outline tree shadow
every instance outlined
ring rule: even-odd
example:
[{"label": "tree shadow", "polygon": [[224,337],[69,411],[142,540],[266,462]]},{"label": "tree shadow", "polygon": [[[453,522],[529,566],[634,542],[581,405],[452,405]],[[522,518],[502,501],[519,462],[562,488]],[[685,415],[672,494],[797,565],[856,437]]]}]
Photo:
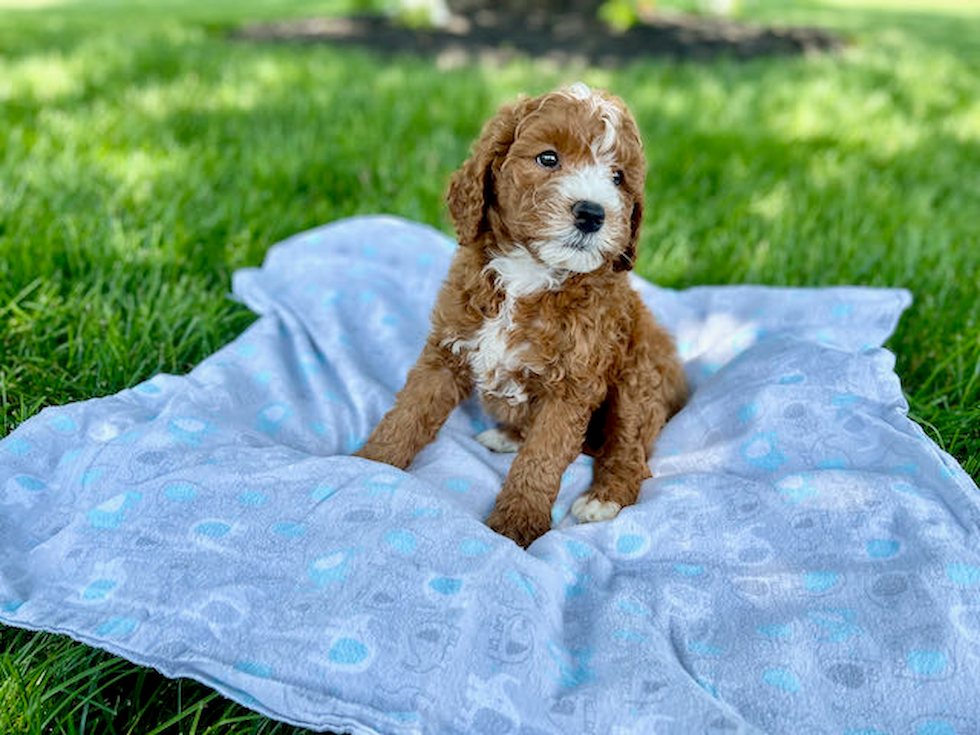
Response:
[{"label": "tree shadow", "polygon": [[489,10],[455,18],[448,29],[416,29],[402,26],[384,16],[374,15],[317,18],[248,25],[235,32],[232,38],[265,42],[328,43],[340,47],[362,47],[385,55],[406,53],[435,58],[441,67],[458,66],[474,60],[508,61],[519,55],[548,60],[561,64],[574,63],[603,68],[614,68],[646,57],[701,60],[724,56],[743,59],[761,56],[802,54],[837,50],[843,46],[843,39],[832,31],[816,28],[768,27],[706,16],[674,14],[659,14],[620,32],[580,13],[530,13],[519,16]]}]

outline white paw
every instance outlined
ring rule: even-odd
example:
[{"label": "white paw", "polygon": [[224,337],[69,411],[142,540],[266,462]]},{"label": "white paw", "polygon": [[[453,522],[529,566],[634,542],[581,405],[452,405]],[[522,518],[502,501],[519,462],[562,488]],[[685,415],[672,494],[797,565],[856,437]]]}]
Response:
[{"label": "white paw", "polygon": [[573,504],[571,510],[572,514],[581,522],[592,522],[609,520],[617,516],[621,509],[621,505],[613,501],[600,501],[586,494],[579,497]]},{"label": "white paw", "polygon": [[517,452],[520,447],[520,442],[514,439],[505,432],[497,428],[493,428],[485,431],[476,436],[476,440],[485,447],[493,452],[504,453],[510,453]]}]

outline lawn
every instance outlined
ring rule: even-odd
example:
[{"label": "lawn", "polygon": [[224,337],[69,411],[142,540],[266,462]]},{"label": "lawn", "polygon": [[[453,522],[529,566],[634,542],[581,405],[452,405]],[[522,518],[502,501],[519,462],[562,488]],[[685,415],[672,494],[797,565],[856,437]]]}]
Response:
[{"label": "lawn", "polygon": [[[228,40],[227,31],[245,21],[339,11],[343,1],[273,0],[60,3],[56,0],[0,0],[0,437],[45,406],[114,393],[162,371],[181,374],[240,332],[254,317],[227,298],[232,270],[258,264],[269,245],[299,230],[356,213],[387,211],[447,228],[442,199],[448,174],[460,163],[484,119],[505,99],[580,78],[625,96],[642,124],[650,163],[640,273],[666,286],[748,282],[781,285],[857,284],[908,287],[916,299],[890,342],[915,420],[975,478],[980,476],[980,106],[980,6],[967,0],[743,1],[744,14],[760,21],[833,26],[853,41],[840,55],[700,63],[641,60],[619,70],[567,69],[544,62],[514,61],[503,67],[476,64],[443,71],[424,58],[382,59],[363,52],[319,46],[262,45]],[[251,713],[192,682],[173,681],[63,638],[0,628],[0,733],[276,733],[294,730]]]}]

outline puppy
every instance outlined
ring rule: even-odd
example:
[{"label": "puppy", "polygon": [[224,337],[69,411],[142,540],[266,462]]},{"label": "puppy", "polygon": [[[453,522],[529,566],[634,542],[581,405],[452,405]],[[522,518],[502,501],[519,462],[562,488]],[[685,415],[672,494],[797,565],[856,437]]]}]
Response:
[{"label": "puppy", "polygon": [[487,524],[524,547],[550,529],[550,513],[565,469],[583,449],[595,457],[593,484],[571,507],[579,521],[608,520],[637,499],[642,480],[651,476],[647,453],[664,424],[682,405],[686,396],[685,376],[670,337],[655,321],[627,279],[636,258],[646,167],[639,130],[622,100],[578,83],[546,95],[505,106],[486,124],[472,154],[451,179],[447,202],[460,244],[433,311],[431,333],[396,402],[356,455],[404,468],[433,439],[453,408],[475,389],[487,411],[501,424],[476,438],[491,451],[518,451]]}]

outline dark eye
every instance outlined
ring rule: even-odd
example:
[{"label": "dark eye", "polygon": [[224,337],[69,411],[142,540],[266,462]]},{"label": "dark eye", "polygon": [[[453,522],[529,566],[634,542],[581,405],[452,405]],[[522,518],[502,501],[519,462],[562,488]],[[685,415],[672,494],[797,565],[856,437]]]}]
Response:
[{"label": "dark eye", "polygon": [[612,180],[615,186],[620,186],[624,181],[624,173],[620,170],[616,170],[613,174]]},{"label": "dark eye", "polygon": [[553,168],[557,166],[559,162],[559,158],[557,152],[553,150],[547,150],[537,155],[536,162],[543,167],[548,168]]}]

